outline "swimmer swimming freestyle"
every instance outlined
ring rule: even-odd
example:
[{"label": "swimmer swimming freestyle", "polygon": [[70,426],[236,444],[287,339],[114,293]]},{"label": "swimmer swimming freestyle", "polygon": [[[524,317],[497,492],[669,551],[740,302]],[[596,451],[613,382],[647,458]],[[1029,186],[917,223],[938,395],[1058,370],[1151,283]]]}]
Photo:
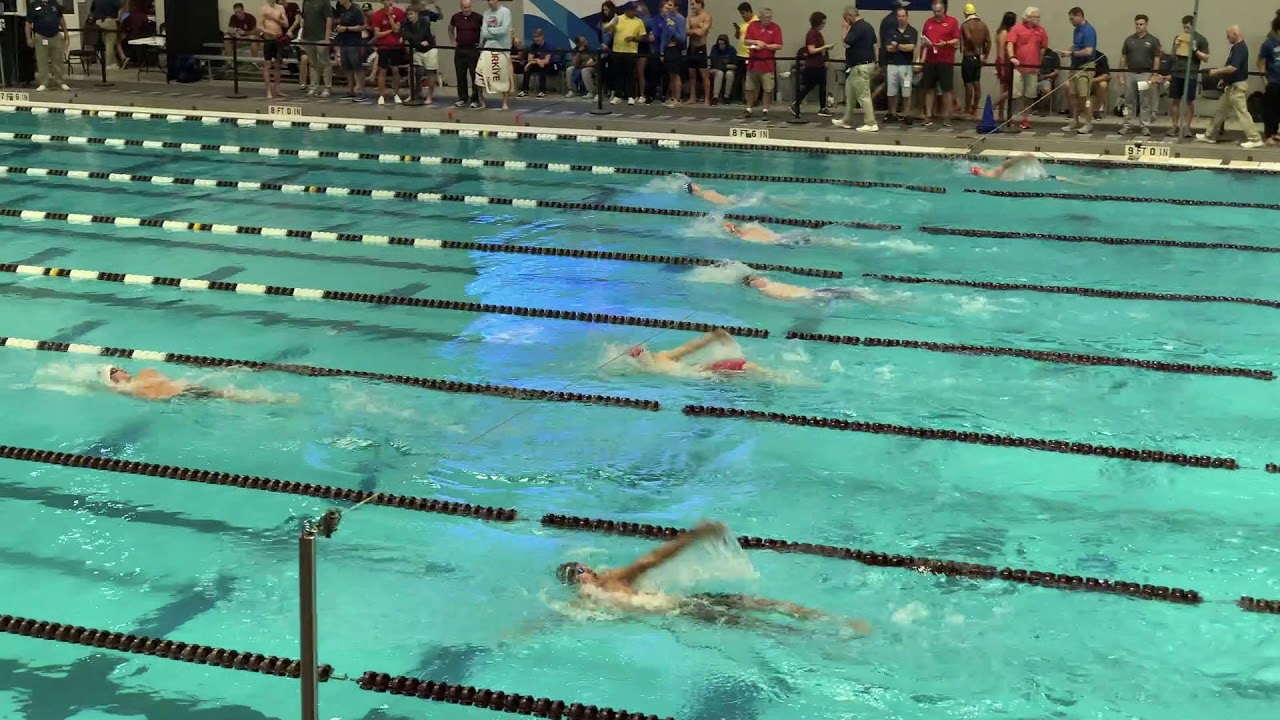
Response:
[{"label": "swimmer swimming freestyle", "polygon": [[276,404],[297,402],[297,395],[278,395],[262,392],[254,393],[228,389],[216,389],[169,378],[151,368],[142,369],[135,376],[116,366],[104,366],[98,369],[98,378],[113,392],[143,400],[166,401],[185,398],[198,399],[220,399],[243,403],[261,403]]},{"label": "swimmer swimming freestyle", "polygon": [[874,299],[871,293],[862,290],[842,288],[824,288],[812,289],[771,280],[762,275],[746,275],[740,283],[745,287],[757,290],[762,294],[773,299],[782,300],[828,300],[853,299],[870,300]]},{"label": "swimmer swimming freestyle", "polygon": [[769,371],[743,358],[728,358],[695,365],[684,363],[685,358],[717,342],[728,344],[734,343],[733,337],[722,328],[718,328],[676,348],[669,350],[651,351],[643,345],[637,345],[630,348],[626,354],[642,369],[649,372],[673,375],[683,375],[696,374],[709,377],[731,377],[751,374],[760,375],[769,375]]},{"label": "swimmer swimming freestyle", "polygon": [[806,245],[813,241],[808,237],[786,237],[758,223],[750,223],[742,224],[726,221],[722,223],[722,228],[736,238],[749,242],[780,245]]},{"label": "swimmer swimming freestyle", "polygon": [[1031,153],[1021,153],[1005,159],[1000,165],[987,169],[977,166],[973,166],[969,169],[971,174],[978,177],[1008,181],[1051,180],[1082,186],[1091,186],[1091,183],[1048,173],[1041,162]]},{"label": "swimmer swimming freestyle", "polygon": [[682,534],[622,568],[595,570],[579,562],[566,562],[557,567],[556,576],[562,583],[576,588],[581,599],[624,611],[654,613],[672,613],[690,616],[699,620],[729,625],[744,625],[750,620],[747,613],[774,613],[801,620],[834,620],[862,634],[871,633],[870,625],[863,621],[835,618],[819,611],[792,603],[736,593],[702,593],[684,596],[644,591],[635,586],[645,574],[658,568],[698,542],[719,538],[732,542],[723,523],[703,522],[692,530]]},{"label": "swimmer swimming freestyle", "polygon": [[719,205],[727,205],[733,203],[733,199],[718,192],[700,185],[691,181],[685,181],[682,186],[682,190],[686,193],[695,196],[704,201]]}]

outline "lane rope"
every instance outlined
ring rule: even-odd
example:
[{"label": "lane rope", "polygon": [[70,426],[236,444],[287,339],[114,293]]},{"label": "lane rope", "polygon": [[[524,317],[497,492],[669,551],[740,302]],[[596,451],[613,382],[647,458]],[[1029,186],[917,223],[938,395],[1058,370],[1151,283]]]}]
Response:
[{"label": "lane rope", "polygon": [[517,519],[516,509],[481,506],[434,499],[288,481],[272,478],[98,456],[53,451],[27,447],[0,445],[0,458],[12,460],[161,478],[277,493],[383,506],[408,510],[494,521],[511,522]]},{"label": "lane rope", "polygon": [[[429,156],[381,153],[325,151],[306,149],[254,146],[228,146],[204,143],[165,143],[164,149],[176,149],[186,152],[204,152],[223,153],[223,147],[235,148],[227,152],[273,157],[351,161],[374,161],[387,164],[410,164],[454,166],[515,171],[544,171],[556,173],[586,173],[594,175],[620,175],[662,177],[680,174],[696,180],[711,180],[840,186],[844,187],[893,189],[932,194],[946,194],[946,187],[819,177],[763,175],[738,173],[685,170],[677,171],[635,167],[541,162],[442,156]],[[144,147],[120,138],[92,138],[80,136],[57,136],[67,138],[67,143],[102,145],[110,147]],[[0,137],[0,139],[23,139]]]},{"label": "lane rope", "polygon": [[[748,550],[767,550],[782,553],[804,554],[853,561],[869,566],[898,568],[922,573],[977,580],[1000,580],[1062,590],[1099,592],[1124,595],[1136,598],[1197,605],[1205,601],[1198,591],[1180,588],[1032,570],[896,554],[809,543],[801,543],[771,538],[744,536],[735,539],[741,548]],[[542,525],[564,529],[644,538],[665,541],[689,531],[687,529],[581,517],[547,514],[542,517]]]},{"label": "lane rope", "polygon": [[[0,208],[0,216],[35,222],[63,222],[73,224],[105,224],[123,227],[140,227],[170,230],[287,238],[320,242],[342,242],[375,245],[401,246],[428,249],[445,249],[506,254],[538,255],[584,259],[694,266],[716,266],[725,261],[708,258],[646,254],[540,246],[512,245],[497,243],[351,233],[339,233],[303,229],[277,228],[197,222],[160,218],[143,219],[102,215],[67,214],[17,208]],[[765,263],[743,262],[753,269],[821,278],[843,278],[842,271]],[[109,173],[92,173],[83,171],[49,170],[51,176],[100,176],[106,180]]]},{"label": "lane rope", "polygon": [[1280,247],[1274,247],[1242,244],[1155,239],[1090,236],[1043,233],[1035,233],[963,228],[952,228],[933,226],[920,226],[919,231],[932,235],[1003,239],[1028,239],[1124,246],[1153,246],[1179,248],[1225,250],[1267,253],[1280,253]]},{"label": "lane rope", "polygon": [[537,308],[366,293],[208,280],[121,273],[117,272],[47,267],[8,263],[0,265],[0,273],[102,281],[111,283],[173,287],[186,290],[215,291],[271,297],[289,297],[313,300],[322,300],[494,314],[601,324],[706,332],[719,328],[739,337],[768,338],[769,330],[706,323],[616,315],[567,310]]},{"label": "lane rope", "polygon": [[1118,195],[1034,192],[1024,191],[1008,191],[965,188],[963,192],[1003,198],[1040,199],[1054,199],[1105,202],[1140,203],[1153,203],[1201,207],[1217,207],[1245,209],[1280,210],[1280,204],[1229,201],[1197,200],[1177,198],[1126,196]]},{"label": "lane rope", "polygon": [[[871,145],[837,147],[827,144],[780,144],[745,141],[730,142],[685,138],[679,139],[620,136],[592,129],[539,128],[535,130],[500,130],[464,128],[403,126],[350,118],[343,122],[277,120],[196,115],[177,112],[158,112],[46,107],[0,104],[0,112],[24,112],[36,115],[56,114],[71,117],[88,117],[157,120],[171,122],[198,122],[205,125],[234,125],[240,127],[264,127],[305,129],[314,131],[333,130],[369,134],[400,134],[455,137],[470,139],[532,140],[545,142],[602,143],[624,146],[641,146],[663,148],[691,147],[728,150],[785,152],[795,154],[895,157],[946,157],[954,160],[955,154],[941,155],[931,149],[905,149],[898,146],[881,148]],[[1149,169],[1148,165],[1112,160],[1056,157],[1046,155],[1042,161],[1061,165],[1113,169]],[[1171,164],[1160,168],[1168,172],[1181,172],[1202,169],[1274,176],[1280,172],[1261,168],[1242,168],[1222,166],[1198,166]],[[988,136],[984,136],[965,148],[959,148],[965,156]],[[0,139],[14,139],[8,135],[24,136],[28,133],[0,133]]]},{"label": "lane rope", "polygon": [[814,427],[851,432],[907,437],[925,440],[940,440],[970,444],[1122,459],[1131,461],[1174,464],[1189,467],[1236,470],[1241,468],[1236,460],[1230,457],[1200,456],[1154,450],[1117,447],[1062,440],[1035,438],[934,428],[916,427],[877,422],[859,421],[701,405],[686,405],[683,410],[685,415],[698,417],[733,418],[806,427]]},{"label": "lane rope", "polygon": [[1171,373],[1237,377],[1269,381],[1275,379],[1274,371],[1266,370],[1146,360],[1134,358],[1007,347],[999,347],[936,342],[919,340],[864,337],[791,331],[786,334],[786,339],[820,342],[850,346],[917,349],[953,354],[1008,357],[1014,357],[1044,362],[1093,366],[1129,367]]},{"label": "lane rope", "polygon": [[[44,168],[0,167],[0,172],[19,175],[60,177],[82,180],[99,180],[164,185],[181,185],[254,191],[269,191],[297,194],[316,194],[406,200],[435,203],[458,203],[483,206],[494,205],[525,209],[548,209],[686,218],[704,218],[710,212],[666,208],[620,205],[609,203],[531,199],[449,193],[439,193],[285,184],[269,182],[221,180],[199,178],[77,171],[56,171]],[[847,227],[872,230],[902,230],[902,225],[853,221],[827,221],[725,212],[724,219],[812,229],[828,227]]]},{"label": "lane rope", "polygon": [[514,399],[600,405],[658,412],[660,406],[657,401],[613,396],[474,383],[356,370],[186,354],[8,337],[0,337],[0,347],[168,363],[195,367],[234,368],[278,372],[313,377],[348,377],[385,382],[430,390],[460,394],[474,394]]},{"label": "lane rope", "polygon": [[1125,291],[1069,286],[1058,286],[1018,283],[1002,283],[955,279],[886,275],[867,272],[864,277],[895,283],[918,284],[932,284],[1000,291],[1019,291],[1075,295],[1089,297],[1126,300],[1147,300],[1204,303],[1228,303],[1280,309],[1280,301],[1263,299],[1225,296],[1137,291]]},{"label": "lane rope", "polygon": [[356,683],[363,690],[481,708],[514,714],[529,715],[557,720],[564,718],[571,720],[675,720],[625,710],[578,703],[567,704],[560,700],[489,689],[419,679],[407,676],[395,676],[375,671],[366,671]]},{"label": "lane rope", "polygon": [[[1194,590],[1056,573],[890,553],[743,535],[736,540],[743,549],[803,554],[858,562],[867,566],[900,568],[922,573],[977,580],[999,580],[1060,590],[1087,591],[1125,595],[1136,598],[1187,604],[1200,604],[1206,601]],[[298,484],[272,479],[113,458],[0,445],[0,458],[66,466],[151,477],[161,477],[275,492],[292,492],[284,487]],[[661,541],[671,539],[688,529],[549,513],[542,516],[539,522],[544,527],[644,538]],[[437,509],[427,511],[467,518],[517,523],[528,522],[513,509],[479,507],[468,504],[426,500],[437,503]],[[333,495],[322,493],[294,493],[329,499],[353,501],[365,494],[384,507],[417,510],[424,499],[333,487]],[[1280,602],[1241,596],[1236,606],[1251,612],[1280,614]]]}]

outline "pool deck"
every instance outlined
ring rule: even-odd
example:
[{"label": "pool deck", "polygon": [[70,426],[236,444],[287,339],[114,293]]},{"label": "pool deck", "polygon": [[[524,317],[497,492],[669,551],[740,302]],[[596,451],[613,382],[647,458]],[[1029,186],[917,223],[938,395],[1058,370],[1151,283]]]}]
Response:
[{"label": "pool deck", "polygon": [[[1240,149],[1240,132],[1229,129],[1225,136],[1232,141],[1209,145],[1191,140],[1166,141],[1167,117],[1157,123],[1153,137],[1141,141],[1119,135],[1120,120],[1111,116],[1097,123],[1091,136],[1063,133],[1064,116],[1034,117],[1032,131],[979,135],[974,120],[956,120],[954,128],[883,126],[879,133],[860,133],[835,127],[808,108],[803,121],[792,121],[785,106],[775,108],[772,119],[740,119],[741,106],[716,107],[604,106],[605,114],[596,114],[596,103],[557,95],[544,99],[512,98],[512,111],[455,109],[453,88],[444,88],[433,107],[358,105],[336,99],[310,98],[293,87],[289,99],[269,104],[261,95],[261,84],[243,84],[243,98],[234,98],[231,83],[213,81],[187,85],[151,80],[134,81],[128,71],[110,87],[96,87],[94,81],[78,80],[72,92],[28,93],[31,102],[196,112],[235,113],[266,118],[270,104],[287,104],[300,108],[303,117],[377,124],[434,123],[499,127],[638,133],[762,145],[836,143],[853,152],[941,155],[972,154],[1002,155],[1025,151],[1043,153],[1061,160],[1135,165],[1139,162],[1125,159],[1126,146],[1135,143],[1170,147],[1169,162],[1141,162],[1146,166],[1198,167],[1280,174],[1280,148]],[[742,139],[743,130],[767,131],[767,138]],[[1208,119],[1201,117],[1197,123],[1202,128]]]}]

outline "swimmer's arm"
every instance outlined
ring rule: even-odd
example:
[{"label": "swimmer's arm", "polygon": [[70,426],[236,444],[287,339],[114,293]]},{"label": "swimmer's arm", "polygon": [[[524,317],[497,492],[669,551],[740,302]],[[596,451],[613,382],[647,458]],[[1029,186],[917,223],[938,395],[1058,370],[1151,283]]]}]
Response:
[{"label": "swimmer's arm", "polygon": [[704,522],[692,530],[657,548],[626,567],[611,572],[613,579],[625,585],[631,585],[645,573],[658,567],[676,556],[690,545],[702,539],[724,532],[724,525],[717,523]]},{"label": "swimmer's arm", "polygon": [[707,333],[674,349],[662,352],[667,358],[676,361],[680,361],[685,357],[706,347],[712,343],[728,336],[727,332],[722,329],[717,329]]}]

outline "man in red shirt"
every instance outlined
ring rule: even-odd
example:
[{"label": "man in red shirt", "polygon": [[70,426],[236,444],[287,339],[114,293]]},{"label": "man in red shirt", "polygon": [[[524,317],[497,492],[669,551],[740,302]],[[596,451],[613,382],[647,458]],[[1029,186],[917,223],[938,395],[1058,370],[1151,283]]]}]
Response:
[{"label": "man in red shirt", "polygon": [[932,126],[935,101],[940,89],[942,96],[942,127],[949,127],[953,104],[954,68],[956,50],[961,40],[960,26],[956,19],[946,14],[946,4],[941,0],[935,0],[932,6],[934,15],[925,21],[921,34],[920,53],[923,66],[921,88],[924,94],[925,127]]},{"label": "man in red shirt", "polygon": [[1012,84],[1012,96],[1020,101],[1022,116],[1021,129],[1030,130],[1030,108],[1035,102],[1038,95],[1038,79],[1044,50],[1049,48],[1049,39],[1046,31],[1040,23],[1040,11],[1035,8],[1028,8],[1028,12],[1024,14],[1023,22],[1014,26],[1008,33],[1006,53],[1017,72]]},{"label": "man in red shirt", "polygon": [[744,39],[748,54],[747,73],[745,80],[745,108],[743,117],[752,117],[757,91],[761,92],[762,115],[767,116],[770,100],[774,90],[775,52],[783,47],[783,38],[780,26],[773,22],[773,11],[768,7],[759,12],[758,21],[747,26]]},{"label": "man in red shirt", "polygon": [[385,82],[388,69],[392,71],[393,83],[393,99],[396,104],[401,104],[402,100],[399,94],[400,84],[400,68],[408,64],[400,33],[401,27],[406,18],[404,11],[394,5],[393,0],[382,0],[383,7],[371,15],[369,26],[374,32],[373,42],[377,50],[378,58],[377,81],[378,105],[385,105]]}]

